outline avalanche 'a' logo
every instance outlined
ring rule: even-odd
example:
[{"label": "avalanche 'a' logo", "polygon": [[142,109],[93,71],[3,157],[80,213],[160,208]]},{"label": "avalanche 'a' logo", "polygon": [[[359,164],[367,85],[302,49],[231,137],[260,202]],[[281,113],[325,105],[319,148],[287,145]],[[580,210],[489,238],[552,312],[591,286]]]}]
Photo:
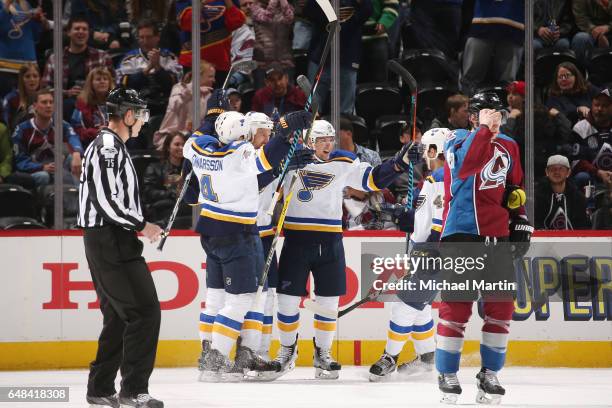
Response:
[{"label": "avalanche 'a' logo", "polygon": [[330,184],[335,175],[326,173],[312,171],[306,170],[299,170],[298,173],[303,186],[303,188],[298,191],[297,198],[301,201],[306,202],[312,200],[313,196],[312,190],[319,190],[324,188]]},{"label": "avalanche 'a' logo", "polygon": [[508,152],[502,147],[496,144],[494,148],[493,156],[485,165],[481,171],[480,175],[481,179],[481,184],[479,188],[481,190],[490,189],[505,185],[506,178],[509,167],[510,161]]}]

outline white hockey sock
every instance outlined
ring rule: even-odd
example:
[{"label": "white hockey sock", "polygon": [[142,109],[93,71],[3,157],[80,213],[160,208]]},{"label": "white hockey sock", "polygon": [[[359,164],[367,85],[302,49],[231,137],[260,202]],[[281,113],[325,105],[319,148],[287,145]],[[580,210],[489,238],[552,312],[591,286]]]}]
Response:
[{"label": "white hockey sock", "polygon": [[[336,331],[336,323],[337,319],[332,319],[315,314],[313,323],[315,332],[315,342],[318,347],[325,350],[330,350]],[[330,310],[338,310],[339,296],[326,297],[317,295],[315,301],[324,308]]]},{"label": "white hockey sock", "polygon": [[225,298],[225,305],[219,312],[216,317],[213,327],[212,340],[212,348],[218,350],[226,356],[228,356],[240,333],[244,317],[246,313],[252,305],[255,294],[253,293],[237,295],[226,293]]},{"label": "white hockey sock", "polygon": [[412,338],[416,354],[420,355],[431,352],[434,352],[435,348],[434,329],[434,324],[431,312],[431,305],[427,305],[423,310],[417,312],[412,329]]},{"label": "white hockey sock", "polygon": [[294,344],[299,326],[299,309],[300,297],[282,294],[278,294],[278,302],[277,325],[279,329],[279,335],[281,344],[288,347]]},{"label": "white hockey sock", "polygon": [[268,357],[272,335],[273,321],[273,315],[276,296],[276,288],[268,288],[265,306],[264,308],[263,325],[262,333],[261,342],[259,349],[259,354],[265,357]]},{"label": "white hockey sock", "polygon": [[418,310],[401,302],[395,302],[392,307],[391,318],[389,322],[389,327],[387,341],[385,349],[386,353],[395,356],[401,352],[406,342],[409,338]]},{"label": "white hockey sock", "polygon": [[201,311],[199,321],[199,335],[201,341],[205,340],[212,341],[212,331],[215,318],[219,310],[224,306],[225,293],[224,289],[218,289],[208,288],[206,293],[205,306]]},{"label": "white hockey sock", "polygon": [[261,343],[263,324],[263,312],[268,292],[263,292],[257,304],[252,307],[245,315],[241,333],[242,341],[242,345],[249,348],[254,351],[257,350]]}]

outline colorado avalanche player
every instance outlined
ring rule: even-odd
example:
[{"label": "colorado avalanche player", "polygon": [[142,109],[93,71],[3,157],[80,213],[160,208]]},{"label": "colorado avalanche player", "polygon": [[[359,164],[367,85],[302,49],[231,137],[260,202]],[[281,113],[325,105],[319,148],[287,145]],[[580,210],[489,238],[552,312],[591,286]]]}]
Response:
[{"label": "colorado avalanche player", "polygon": [[[442,402],[455,404],[462,391],[456,375],[459,368],[465,328],[472,312],[473,303],[478,297],[478,289],[473,290],[473,282],[490,280],[516,282],[512,259],[522,257],[527,250],[533,229],[527,221],[524,210],[524,193],[521,189],[523,178],[518,145],[509,137],[500,133],[503,106],[496,94],[482,93],[471,98],[469,110],[473,120],[478,118],[478,125],[473,131],[459,130],[454,132],[445,145],[445,221],[441,239],[443,256],[452,256],[460,251],[459,256],[494,260],[495,265],[486,264],[481,270],[473,269],[461,274],[458,269],[447,274],[448,281],[466,283],[471,290],[461,291],[442,291],[435,356],[439,387],[443,394]],[[482,368],[477,375],[477,403],[498,404],[505,393],[497,378],[497,372],[504,366],[510,323],[514,308],[514,291],[497,287],[498,290],[480,290],[484,305],[484,321],[480,348]],[[508,244],[504,245],[504,241],[510,241],[512,250]]]}]

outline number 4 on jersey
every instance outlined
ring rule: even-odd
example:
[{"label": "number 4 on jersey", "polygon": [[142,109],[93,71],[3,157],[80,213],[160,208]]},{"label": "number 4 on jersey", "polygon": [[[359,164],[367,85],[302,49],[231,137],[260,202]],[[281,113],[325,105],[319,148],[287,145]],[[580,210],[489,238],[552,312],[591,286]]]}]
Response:
[{"label": "number 4 on jersey", "polygon": [[201,178],[201,184],[200,188],[201,194],[205,199],[214,202],[218,202],[218,196],[214,191],[212,187],[211,176],[209,175],[203,174]]}]

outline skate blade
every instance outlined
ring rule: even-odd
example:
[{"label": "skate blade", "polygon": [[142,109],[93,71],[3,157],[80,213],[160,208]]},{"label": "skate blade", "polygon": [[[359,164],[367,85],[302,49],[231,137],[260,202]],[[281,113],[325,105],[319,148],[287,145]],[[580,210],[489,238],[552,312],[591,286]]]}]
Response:
[{"label": "skate blade", "polygon": [[442,393],[442,397],[440,401],[442,403],[453,405],[456,404],[459,396],[459,394],[449,393]]},{"label": "skate blade", "polygon": [[107,408],[111,406],[109,405],[92,404],[91,404],[90,403],[89,408]]},{"label": "skate blade", "polygon": [[489,405],[499,405],[501,402],[502,395],[494,394],[489,394],[479,389],[476,397],[476,401],[478,404]]},{"label": "skate blade", "polygon": [[416,376],[429,374],[433,373],[433,365],[430,367],[409,367],[406,365],[400,365],[397,370],[398,375],[401,377],[412,377]]},{"label": "skate blade", "polygon": [[273,381],[281,375],[285,373],[282,372],[270,371],[263,371],[265,372],[257,371],[250,371],[245,373],[244,380],[247,381],[260,382]]},{"label": "skate blade", "polygon": [[199,382],[213,383],[226,382],[239,382],[243,380],[245,374],[239,373],[222,373],[207,371],[201,371],[198,377]]},{"label": "skate blade", "polygon": [[330,371],[319,368],[316,368],[315,373],[315,379],[338,379],[339,377],[339,370]]}]

